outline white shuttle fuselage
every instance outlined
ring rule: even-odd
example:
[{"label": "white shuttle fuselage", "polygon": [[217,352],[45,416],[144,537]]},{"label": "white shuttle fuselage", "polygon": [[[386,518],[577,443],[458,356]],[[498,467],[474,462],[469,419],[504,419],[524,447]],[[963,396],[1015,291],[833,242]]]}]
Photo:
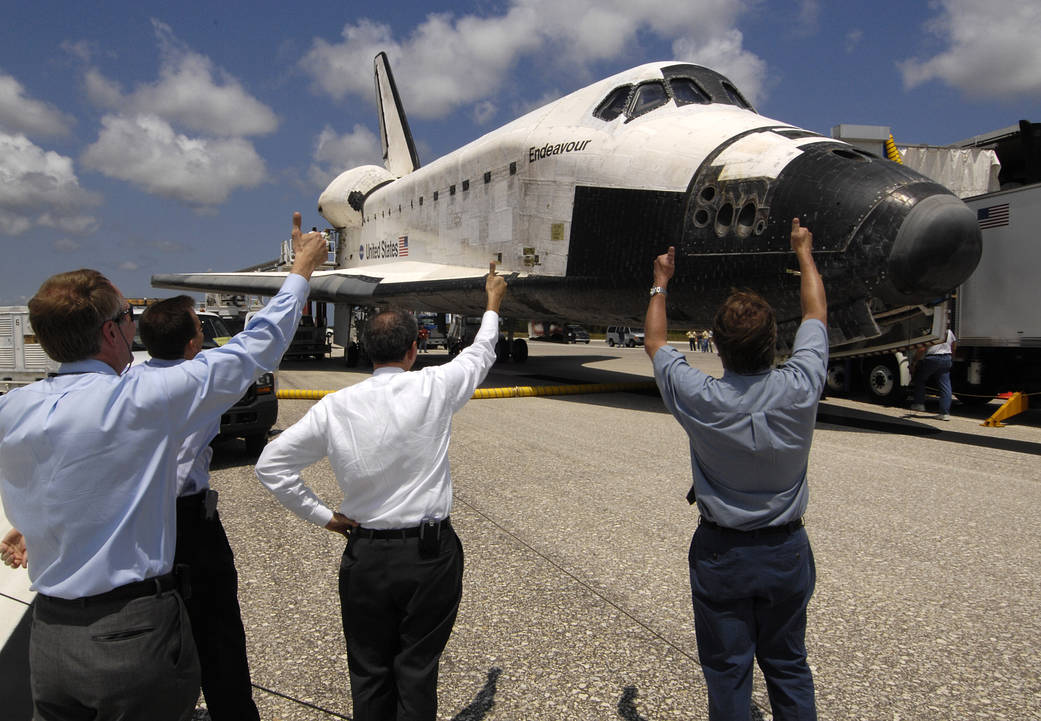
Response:
[{"label": "white shuttle fuselage", "polygon": [[[519,317],[556,317],[594,324],[637,322],[643,314],[652,258],[671,245],[678,249],[677,277],[670,289],[669,320],[684,327],[709,325],[716,306],[733,285],[757,288],[776,306],[782,338],[789,338],[801,314],[787,237],[792,216],[814,231],[816,258],[828,289],[832,344],[858,342],[885,334],[883,321],[899,308],[939,301],[973,270],[981,252],[975,217],[951,192],[915,172],[842,143],[759,115],[724,76],[704,67],[674,61],[642,65],[586,87],[535,110],[421,168],[386,57],[380,53],[375,63],[385,167],[364,166],[345,171],[320,194],[319,211],[340,232],[336,270],[319,273],[312,281],[312,297],[357,305],[390,305],[444,312],[469,313],[481,310],[481,279],[491,259],[505,272],[516,274],[503,312]],[[155,286],[252,292],[279,284],[280,278],[238,274],[155,276]]]}]

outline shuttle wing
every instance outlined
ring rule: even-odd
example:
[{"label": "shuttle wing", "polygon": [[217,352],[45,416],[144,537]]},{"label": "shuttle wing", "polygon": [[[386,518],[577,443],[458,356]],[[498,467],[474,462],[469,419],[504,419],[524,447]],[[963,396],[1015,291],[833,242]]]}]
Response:
[{"label": "shuttle wing", "polygon": [[[368,305],[394,301],[412,294],[475,290],[483,289],[487,268],[479,268],[411,261],[366,266],[362,269],[343,269],[314,272],[310,281],[310,297],[315,300]],[[153,275],[151,281],[153,287],[193,291],[232,293],[272,296],[279,290],[288,272],[242,272],[238,273],[198,273]]]}]

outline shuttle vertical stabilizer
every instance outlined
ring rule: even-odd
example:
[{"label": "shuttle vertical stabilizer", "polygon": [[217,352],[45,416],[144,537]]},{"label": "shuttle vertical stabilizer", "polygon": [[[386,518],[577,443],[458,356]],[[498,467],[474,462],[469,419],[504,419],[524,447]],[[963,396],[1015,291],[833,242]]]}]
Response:
[{"label": "shuttle vertical stabilizer", "polygon": [[379,115],[379,123],[385,167],[396,177],[402,177],[417,169],[420,165],[412,136],[388,61],[386,54],[382,51],[374,58],[375,83]]}]

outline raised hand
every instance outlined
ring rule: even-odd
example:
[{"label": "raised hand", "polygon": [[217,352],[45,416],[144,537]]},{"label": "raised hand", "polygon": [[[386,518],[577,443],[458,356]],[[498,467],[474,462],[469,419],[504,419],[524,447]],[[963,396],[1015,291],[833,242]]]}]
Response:
[{"label": "raised hand", "polygon": [[308,278],[314,270],[326,261],[328,252],[326,240],[320,232],[314,231],[304,234],[301,229],[302,218],[300,212],[293,212],[291,236],[294,254],[294,263],[292,271]]},{"label": "raised hand", "polygon": [[657,256],[654,262],[653,271],[654,285],[657,286],[665,287],[673,276],[675,271],[675,250],[674,246],[669,246],[668,251],[664,254]]},{"label": "raised hand", "polygon": [[506,292],[507,286],[505,280],[502,276],[496,274],[496,263],[492,260],[489,265],[489,272],[486,278],[486,291],[488,298],[487,309],[497,311]]},{"label": "raised hand", "polygon": [[792,223],[791,236],[790,240],[792,249],[797,253],[812,251],[812,242],[813,238],[812,234],[808,228],[802,227],[798,218],[793,218]]}]

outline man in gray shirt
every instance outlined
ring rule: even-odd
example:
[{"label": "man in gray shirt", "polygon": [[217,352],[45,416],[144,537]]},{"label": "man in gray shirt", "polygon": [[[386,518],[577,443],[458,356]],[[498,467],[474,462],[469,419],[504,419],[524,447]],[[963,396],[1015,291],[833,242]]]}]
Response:
[{"label": "man in gray shirt", "polygon": [[802,518],[808,501],[807,464],[815,418],[827,365],[826,295],[812,257],[812,234],[794,218],[790,241],[800,266],[802,318],[790,360],[773,369],[777,329],[772,307],[752,291],[734,291],[717,311],[712,334],[725,371],[719,380],[689,366],[681,352],[667,345],[666,288],[675,271],[674,247],[654,261],[654,280],[645,325],[645,350],[653,361],[655,377],[665,404],[689,435],[693,484],[687,500],[697,503],[701,518],[688,553],[698,651],[708,691],[710,720],[747,720],[751,715],[752,659],[757,660],[766,680],[774,721],[816,719],[814,689],[805,649],[806,608],[815,586],[815,566]]}]

